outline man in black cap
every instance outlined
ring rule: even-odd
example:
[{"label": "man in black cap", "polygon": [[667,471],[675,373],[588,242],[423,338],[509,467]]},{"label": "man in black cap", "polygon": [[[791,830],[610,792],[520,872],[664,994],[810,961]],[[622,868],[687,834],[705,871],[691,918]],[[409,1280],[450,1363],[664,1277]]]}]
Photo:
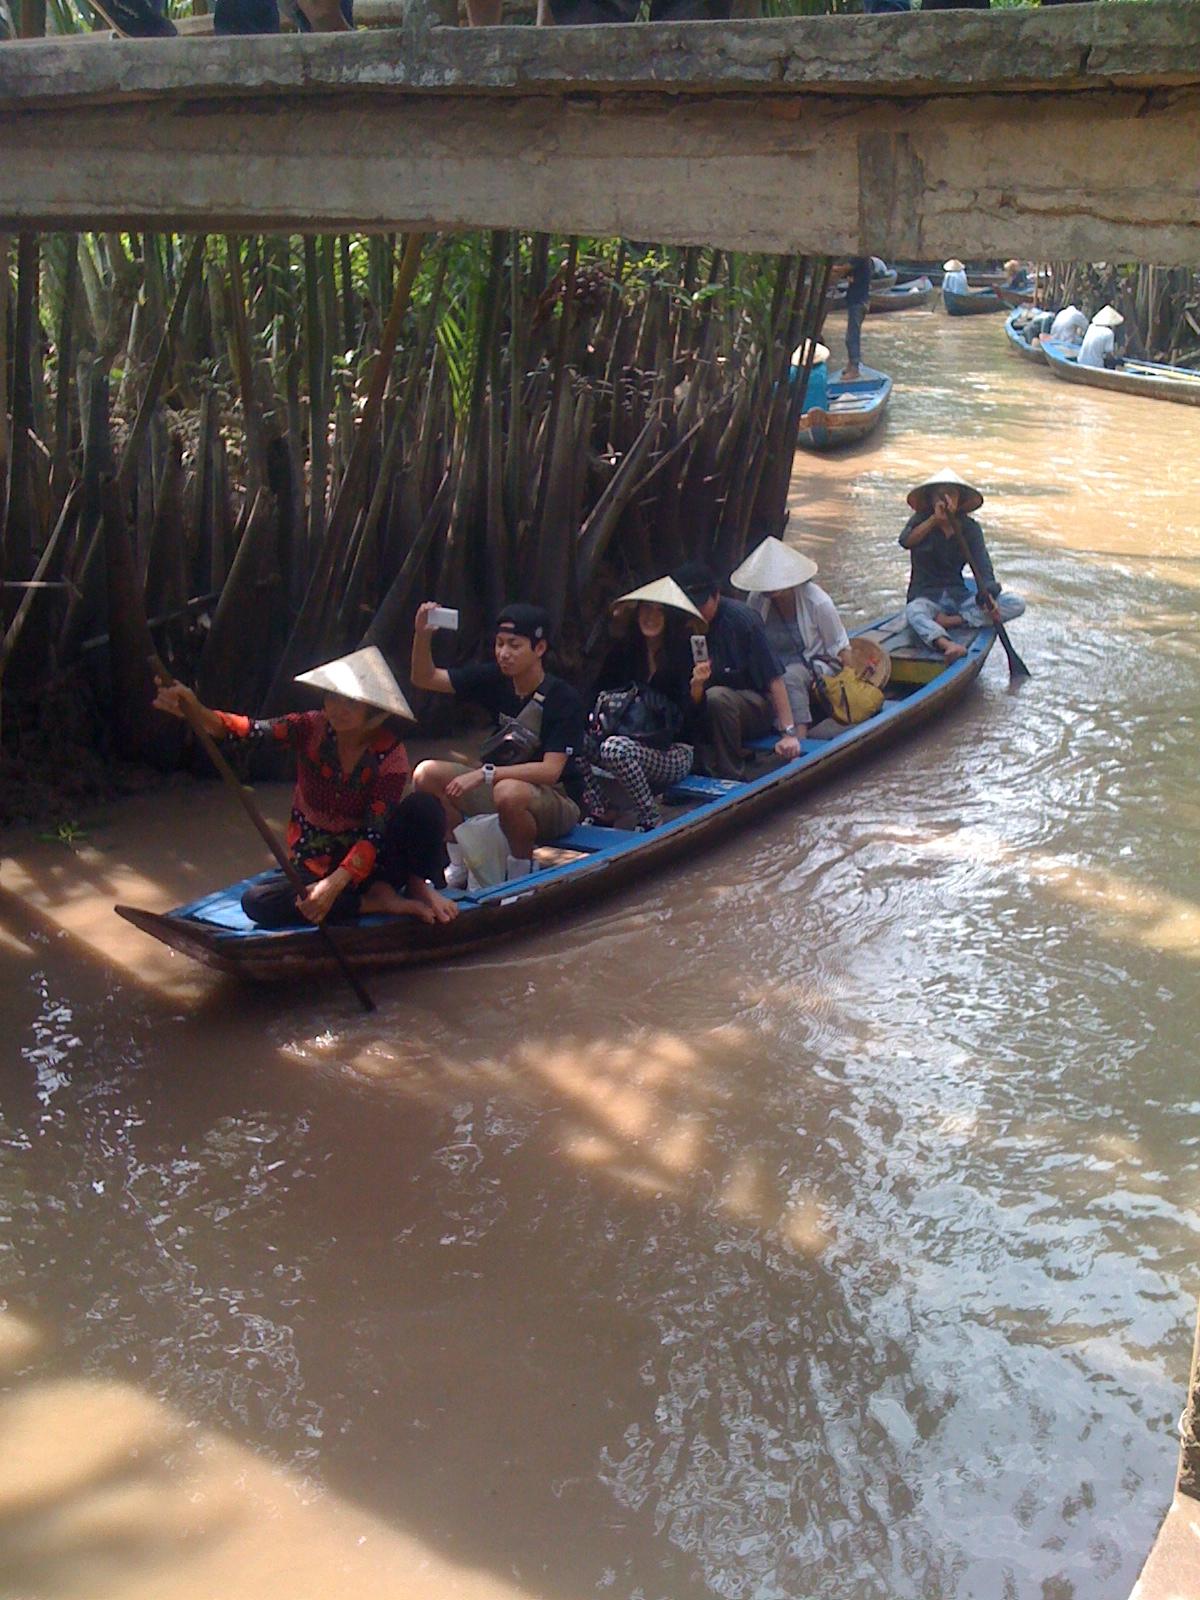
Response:
[{"label": "man in black cap", "polygon": [[[451,836],[464,817],[496,813],[509,846],[508,880],[530,872],[534,845],[562,836],[579,822],[586,769],[582,760],[587,717],[580,697],[566,681],[544,671],[550,626],[548,613],[539,606],[516,602],[505,607],[495,621],[494,660],[446,669],[433,664],[434,602],[425,602],[416,613],[411,664],[412,683],[422,690],[455,695],[485,708],[495,720],[495,733],[484,745],[484,759],[476,766],[441,760],[423,761],[413,775],[416,790],[438,796],[446,813],[450,867],[445,881],[450,889],[467,886],[461,848]],[[502,745],[490,759],[486,752],[495,743]]]},{"label": "man in black cap", "polygon": [[796,759],[802,752],[787,692],[783,666],[771,647],[763,621],[747,604],[720,595],[716,577],[705,564],[689,560],[672,575],[708,624],[707,638],[711,671],[705,691],[703,710],[708,739],[699,752],[709,775],[742,781],[745,775],[743,751],[747,740],[775,731],[779,733],[774,752],[786,760]]}]

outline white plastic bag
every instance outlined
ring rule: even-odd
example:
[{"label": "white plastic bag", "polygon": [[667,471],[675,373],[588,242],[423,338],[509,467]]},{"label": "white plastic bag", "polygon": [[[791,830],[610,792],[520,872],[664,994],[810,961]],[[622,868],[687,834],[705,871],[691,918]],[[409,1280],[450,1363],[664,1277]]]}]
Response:
[{"label": "white plastic bag", "polygon": [[467,818],[454,830],[454,836],[461,848],[468,875],[468,890],[474,890],[491,887],[505,882],[510,847],[501,827],[499,818],[494,812]]}]

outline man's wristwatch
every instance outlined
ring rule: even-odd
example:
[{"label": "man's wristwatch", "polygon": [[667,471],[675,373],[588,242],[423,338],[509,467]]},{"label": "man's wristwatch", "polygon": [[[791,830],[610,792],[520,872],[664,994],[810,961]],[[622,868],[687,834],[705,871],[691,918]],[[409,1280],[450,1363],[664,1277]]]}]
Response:
[{"label": "man's wristwatch", "polygon": [[796,732],[796,726],[793,722],[780,730],[781,737],[795,736]]},{"label": "man's wristwatch", "polygon": [[490,788],[493,783],[495,771],[495,766],[491,763],[483,763],[481,769],[485,784]]}]

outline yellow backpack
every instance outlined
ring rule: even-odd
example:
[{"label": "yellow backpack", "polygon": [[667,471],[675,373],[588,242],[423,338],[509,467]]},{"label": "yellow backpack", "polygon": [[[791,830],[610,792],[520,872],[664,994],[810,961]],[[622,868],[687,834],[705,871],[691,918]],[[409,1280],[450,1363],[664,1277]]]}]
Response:
[{"label": "yellow backpack", "polygon": [[865,721],[878,712],[884,701],[882,690],[862,677],[853,667],[843,667],[836,675],[816,680],[815,687],[827,698],[830,715],[839,723],[847,726]]}]

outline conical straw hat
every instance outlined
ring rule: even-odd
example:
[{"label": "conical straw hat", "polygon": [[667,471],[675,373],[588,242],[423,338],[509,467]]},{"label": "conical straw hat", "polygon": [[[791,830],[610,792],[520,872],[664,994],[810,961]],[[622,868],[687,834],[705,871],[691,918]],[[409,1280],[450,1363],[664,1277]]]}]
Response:
[{"label": "conical straw hat", "polygon": [[677,609],[703,623],[703,616],[672,577],[665,576],[619,597],[612,604],[612,608],[628,604],[635,604],[643,601]]},{"label": "conical straw hat", "polygon": [[[818,341],[813,347],[812,365],[815,366],[828,361],[830,354],[829,349]],[[798,368],[803,367],[806,357],[806,341],[802,341],[792,353],[791,366]]]},{"label": "conical straw hat", "polygon": [[416,718],[379,649],[374,646],[369,646],[298,675],[295,681],[415,722]]},{"label": "conical straw hat", "polygon": [[817,562],[773,536],[768,536],[754,549],[731,575],[730,582],[734,587],[751,592],[772,592],[790,588],[810,580],[818,571]]},{"label": "conical straw hat", "polygon": [[1124,318],[1112,305],[1105,305],[1092,319],[1093,324],[1105,327],[1114,328],[1123,324]]},{"label": "conical straw hat", "polygon": [[919,512],[928,510],[931,500],[930,490],[941,487],[956,487],[963,492],[959,508],[962,513],[969,514],[981,506],[984,498],[980,491],[970,484],[952,469],[944,468],[915,486],[907,496],[907,502],[913,510]]},{"label": "conical straw hat", "polygon": [[956,258],[951,258],[943,263],[943,272],[965,271],[964,263]]}]

